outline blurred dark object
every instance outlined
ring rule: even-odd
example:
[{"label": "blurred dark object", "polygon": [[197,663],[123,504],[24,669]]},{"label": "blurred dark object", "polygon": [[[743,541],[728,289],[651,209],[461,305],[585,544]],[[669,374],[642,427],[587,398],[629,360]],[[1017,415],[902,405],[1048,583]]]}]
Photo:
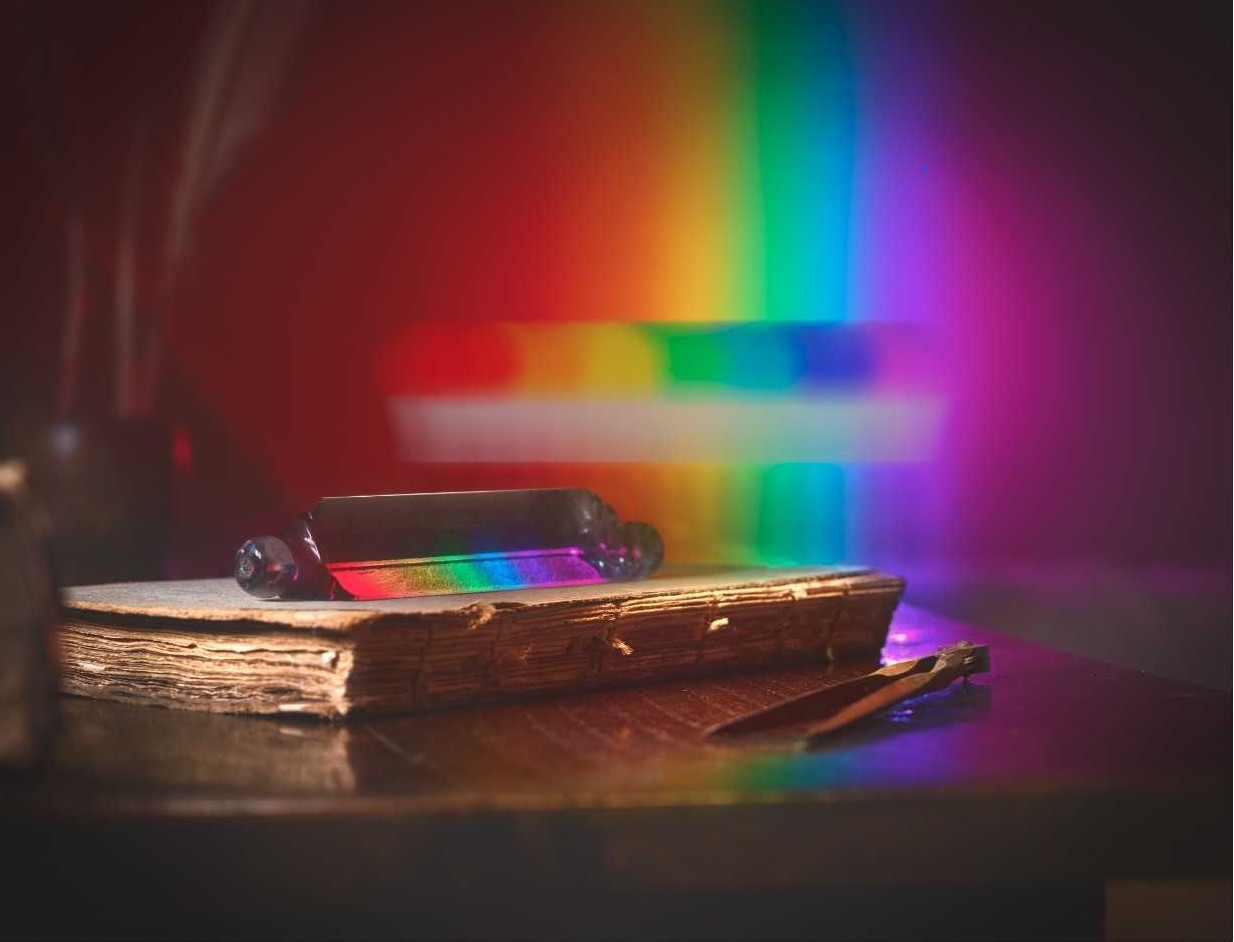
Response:
[{"label": "blurred dark object", "polygon": [[52,572],[49,541],[51,534],[51,522],[25,484],[26,469],[20,461],[0,463],[0,766],[29,767],[46,756],[57,725],[58,709],[55,679],[55,639],[60,617],[59,598]]},{"label": "blurred dark object", "polygon": [[174,471],[172,429],[167,423],[153,419],[51,419],[26,416],[10,419],[0,454],[20,456],[28,468],[29,486],[47,509],[53,525],[52,551],[57,579],[62,586],[164,578],[169,535]]},{"label": "blurred dark object", "polygon": [[[54,522],[56,564],[63,584],[156,579],[166,575],[175,469],[188,470],[190,445],[177,426],[194,422],[167,387],[176,363],[165,355],[170,323],[182,318],[185,272],[194,265],[197,241],[210,205],[240,167],[251,144],[265,133],[304,29],[314,14],[316,0],[267,5],[248,0],[217,0],[175,8],[143,0],[108,9],[85,3],[4,5],[0,10],[0,45],[8,41],[4,57],[13,146],[0,155],[8,179],[24,180],[22,212],[6,214],[4,277],[0,277],[0,312],[7,344],[0,354],[0,457],[20,457],[27,465],[31,489],[41,498]],[[224,545],[232,549],[239,535],[230,530]]]}]

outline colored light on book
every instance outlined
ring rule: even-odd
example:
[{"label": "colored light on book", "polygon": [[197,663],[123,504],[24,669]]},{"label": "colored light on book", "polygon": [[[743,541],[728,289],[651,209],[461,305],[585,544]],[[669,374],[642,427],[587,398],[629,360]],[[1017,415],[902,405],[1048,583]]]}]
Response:
[{"label": "colored light on book", "polygon": [[384,561],[375,565],[338,565],[329,567],[331,574],[347,593],[357,599],[391,598],[435,594],[451,594],[511,589],[594,584],[606,581],[594,567],[587,562],[578,549],[573,547],[564,549],[437,559]]}]

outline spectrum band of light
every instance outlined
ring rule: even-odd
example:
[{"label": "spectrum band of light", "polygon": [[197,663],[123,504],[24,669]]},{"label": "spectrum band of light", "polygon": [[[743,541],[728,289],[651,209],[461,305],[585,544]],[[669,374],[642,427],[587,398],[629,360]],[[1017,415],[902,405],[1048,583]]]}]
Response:
[{"label": "spectrum band of light", "polygon": [[[485,251],[503,243],[477,232],[474,275],[418,309],[404,336],[390,339],[378,377],[398,456],[410,464],[506,468],[492,486],[589,486],[609,495],[621,514],[654,521],[663,531],[671,561],[876,562],[927,548],[942,482],[934,459],[945,446],[949,370],[943,338],[958,263],[959,241],[943,224],[960,189],[929,113],[940,95],[940,69],[919,37],[934,28],[929,9],[871,4],[718,2],[589,7],[583,37],[604,33],[603,56],[580,56],[565,37],[554,47],[571,95],[568,110],[544,115],[575,160],[564,165],[559,202],[547,207],[554,264],[529,251],[508,307],[487,293],[486,265],[504,266],[493,284],[509,284],[512,259]],[[629,81],[613,82],[612,69],[624,62]],[[619,142],[623,159],[597,158]]]}]

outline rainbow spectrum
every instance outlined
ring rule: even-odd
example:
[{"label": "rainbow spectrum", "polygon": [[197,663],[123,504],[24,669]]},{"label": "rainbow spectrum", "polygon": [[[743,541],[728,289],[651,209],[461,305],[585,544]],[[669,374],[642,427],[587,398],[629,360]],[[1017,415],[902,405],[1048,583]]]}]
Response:
[{"label": "rainbow spectrum", "polygon": [[[665,537],[669,562],[887,562],[923,548],[941,484],[931,463],[944,433],[947,397],[945,315],[949,240],[940,227],[949,187],[927,112],[937,71],[923,57],[930,13],[907,6],[717,2],[655,4],[548,7],[560,58],[543,66],[561,80],[561,101],[545,105],[565,154],[559,201],[569,236],[557,269],[527,271],[548,303],[543,311],[477,310],[465,319],[418,320],[390,344],[380,374],[400,455],[416,464],[475,462],[530,468],[510,486],[588,486],[606,495],[622,515],[653,521]],[[604,54],[591,56],[597,35],[606,38]]]}]

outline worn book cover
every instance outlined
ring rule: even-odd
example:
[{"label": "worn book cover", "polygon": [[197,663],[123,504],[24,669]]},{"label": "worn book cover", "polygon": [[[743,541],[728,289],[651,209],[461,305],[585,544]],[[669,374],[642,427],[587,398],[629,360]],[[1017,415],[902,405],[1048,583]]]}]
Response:
[{"label": "worn book cover", "polygon": [[230,579],[80,586],[67,590],[61,638],[62,689],[69,694],[204,711],[311,715],[328,718],[412,711],[520,696],[575,691],[804,661],[835,659],[880,650],[904,585],[899,578],[865,569],[804,567],[796,568],[676,571],[639,582],[355,602],[260,602],[244,594]]}]

